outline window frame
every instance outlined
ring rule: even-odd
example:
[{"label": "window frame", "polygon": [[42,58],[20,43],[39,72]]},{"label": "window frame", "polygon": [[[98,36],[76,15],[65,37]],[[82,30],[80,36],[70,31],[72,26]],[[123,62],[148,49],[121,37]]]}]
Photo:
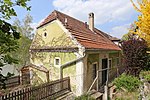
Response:
[{"label": "window frame", "polygon": [[[60,57],[55,57],[54,60],[54,66],[59,67],[61,66],[61,61]],[[59,63],[57,65],[56,62],[57,58],[59,61]]]},{"label": "window frame", "polygon": [[[93,62],[92,64],[92,79],[94,80],[96,78],[97,74],[98,66],[98,62]],[[93,65],[96,65],[95,76],[94,73],[94,67],[93,69],[94,66]]]},{"label": "window frame", "polygon": [[[113,62],[112,64],[112,58],[109,58],[108,61],[108,67],[111,68],[112,68],[113,64],[112,66]],[[110,63],[111,60],[111,65]]]}]

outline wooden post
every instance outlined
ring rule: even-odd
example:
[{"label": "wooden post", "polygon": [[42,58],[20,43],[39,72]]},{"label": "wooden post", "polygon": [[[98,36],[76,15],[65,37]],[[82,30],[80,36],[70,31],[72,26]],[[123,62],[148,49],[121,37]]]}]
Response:
[{"label": "wooden post", "polygon": [[62,81],[60,84],[61,84],[60,87],[62,89],[63,89],[63,69],[64,68],[60,67],[60,81]]},{"label": "wooden post", "polygon": [[102,99],[107,100],[108,100],[108,88],[109,76],[109,67],[107,70],[107,75],[106,86],[104,88],[104,92],[105,90],[104,94],[104,98]]},{"label": "wooden post", "polygon": [[108,100],[108,86],[106,84],[104,87],[104,91],[103,100]]},{"label": "wooden post", "polygon": [[99,91],[99,71],[97,71],[97,78],[98,76],[97,81],[97,91]]},{"label": "wooden post", "polygon": [[19,75],[20,73],[19,77],[20,75],[20,79],[19,82],[20,80],[20,85],[23,85],[22,80],[22,71],[20,71]]},{"label": "wooden post", "polygon": [[50,81],[49,76],[49,72],[50,71],[46,72],[47,82],[49,82]]},{"label": "wooden post", "polygon": [[64,68],[60,67],[60,79],[63,79],[63,69]]},{"label": "wooden post", "polygon": [[68,77],[68,88],[71,92],[70,81],[70,77]]}]

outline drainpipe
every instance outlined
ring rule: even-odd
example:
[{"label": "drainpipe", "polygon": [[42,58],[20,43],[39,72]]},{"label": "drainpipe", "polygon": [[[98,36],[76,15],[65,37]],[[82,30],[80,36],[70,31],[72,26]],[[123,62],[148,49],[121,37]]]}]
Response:
[{"label": "drainpipe", "polygon": [[72,61],[66,63],[60,66],[60,79],[63,79],[63,69],[68,67],[70,65],[76,62],[78,62],[84,58],[85,57],[85,53],[84,56],[76,59]]}]

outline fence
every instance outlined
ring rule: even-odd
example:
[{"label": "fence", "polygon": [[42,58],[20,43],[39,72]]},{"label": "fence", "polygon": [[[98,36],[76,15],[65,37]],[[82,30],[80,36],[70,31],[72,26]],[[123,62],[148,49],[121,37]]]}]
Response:
[{"label": "fence", "polygon": [[51,82],[43,84],[39,86],[31,87],[29,87],[16,91],[6,94],[2,95],[0,98],[0,100],[40,100],[55,99],[55,98],[60,96],[64,94],[62,93],[65,93],[65,91],[70,91],[70,78],[68,77],[61,80],[58,80]]},{"label": "fence", "polygon": [[[16,76],[12,77],[8,78],[9,79],[5,81],[6,87],[7,88],[15,87],[19,85],[20,85],[20,76]],[[0,89],[2,88],[1,86]]]}]

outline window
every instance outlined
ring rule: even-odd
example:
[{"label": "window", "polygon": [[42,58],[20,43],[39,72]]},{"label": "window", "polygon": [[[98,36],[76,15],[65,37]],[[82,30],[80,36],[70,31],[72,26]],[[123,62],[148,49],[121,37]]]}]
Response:
[{"label": "window", "polygon": [[61,62],[59,57],[55,57],[54,62],[54,66],[60,66],[61,64]]},{"label": "window", "polygon": [[112,59],[109,59],[109,68],[112,68]]},{"label": "window", "polygon": [[48,36],[47,35],[46,31],[44,34],[44,37]]},{"label": "window", "polygon": [[55,60],[55,65],[59,65],[60,62],[59,59],[55,59],[56,61]]}]

